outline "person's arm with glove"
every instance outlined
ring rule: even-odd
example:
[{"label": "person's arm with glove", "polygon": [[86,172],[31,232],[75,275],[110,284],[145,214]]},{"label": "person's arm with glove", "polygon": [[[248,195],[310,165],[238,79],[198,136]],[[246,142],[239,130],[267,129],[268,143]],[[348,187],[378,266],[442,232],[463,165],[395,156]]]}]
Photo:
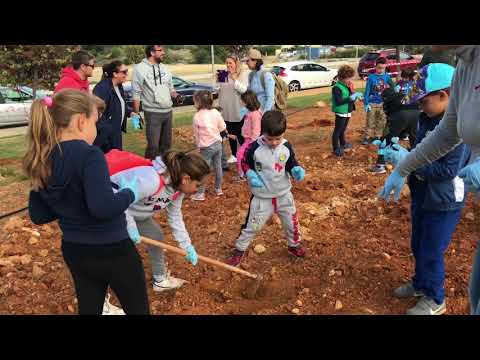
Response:
[{"label": "person's arm with glove", "polygon": [[409,154],[409,151],[402,146],[398,143],[399,139],[398,137],[393,137],[391,140],[392,144],[389,145],[385,147],[384,152],[384,158],[386,162],[390,162],[391,163],[395,166],[397,166],[400,161],[406,156]]},{"label": "person's arm with glove", "polygon": [[[425,165],[433,162],[445,155],[461,143],[462,139],[458,133],[457,126],[457,96],[458,89],[457,78],[461,78],[461,70],[457,67],[450,91],[450,96],[447,110],[438,126],[426,137],[406,156],[402,160],[397,167],[387,179],[383,188],[379,196],[387,200],[391,192],[398,194],[397,201],[401,191],[405,183],[405,178],[413,171]],[[471,170],[465,168],[458,173],[466,176]]]},{"label": "person's arm with glove", "polygon": [[289,142],[287,142],[283,145],[285,146],[289,149],[290,155],[286,163],[285,170],[297,181],[301,181],[304,179],[305,175],[305,170],[301,167],[296,159],[295,154],[293,148]]},{"label": "person's arm with glove", "polygon": [[139,244],[141,240],[140,236],[136,222],[129,209],[128,208],[125,212],[127,224],[127,231],[131,240],[136,244]]},{"label": "person's arm with glove", "polygon": [[415,174],[428,181],[434,181],[451,180],[455,178],[466,162],[467,158],[469,158],[470,152],[466,145],[462,144],[446,155],[438,160],[430,164],[428,164],[415,170]]},{"label": "person's arm with glove", "polygon": [[188,261],[193,265],[196,265],[198,261],[198,256],[194,247],[191,242],[189,234],[185,226],[181,209],[184,196],[182,193],[179,197],[171,201],[166,208],[167,214],[167,220],[172,232],[174,239],[178,242],[179,246],[187,252],[186,259]]}]

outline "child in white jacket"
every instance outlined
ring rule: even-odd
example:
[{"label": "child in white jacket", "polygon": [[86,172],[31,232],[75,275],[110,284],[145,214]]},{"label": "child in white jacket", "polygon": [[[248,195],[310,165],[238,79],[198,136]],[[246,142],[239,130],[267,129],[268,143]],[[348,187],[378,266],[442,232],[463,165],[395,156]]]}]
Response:
[{"label": "child in white jacket", "polygon": [[[199,154],[187,154],[175,151],[170,151],[165,154],[163,161],[159,156],[153,162],[153,166],[139,166],[121,171],[111,176],[112,183],[120,183],[124,178],[137,177],[140,196],[140,200],[130,205],[126,212],[127,218],[127,228],[130,238],[138,244],[141,235],[155,240],[163,241],[164,237],[162,229],[153,217],[155,211],[166,209],[168,223],[172,231],[173,236],[181,248],[187,251],[186,259],[196,266],[197,261],[197,255],[185,226],[181,209],[185,194],[190,195],[196,193],[201,184],[210,171],[209,165]],[[180,287],[185,281],[171,276],[167,273],[164,258],[164,249],[149,245],[148,250],[151,263],[153,276],[153,290],[159,292]]]}]

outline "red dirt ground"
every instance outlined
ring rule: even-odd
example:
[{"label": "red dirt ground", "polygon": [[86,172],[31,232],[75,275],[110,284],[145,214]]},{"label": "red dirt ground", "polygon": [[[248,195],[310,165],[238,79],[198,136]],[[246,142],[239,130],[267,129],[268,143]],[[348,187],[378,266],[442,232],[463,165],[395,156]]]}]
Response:
[{"label": "red dirt ground", "polygon": [[[264,280],[255,299],[248,299],[241,295],[251,280],[201,263],[194,268],[181,257],[167,252],[168,266],[173,275],[190,281],[179,290],[160,294],[151,291],[151,273],[144,246],[138,245],[145,263],[152,314],[291,314],[296,307],[299,314],[403,314],[414,302],[392,299],[391,290],[410,278],[412,268],[412,258],[409,247],[410,223],[408,189],[403,193],[399,206],[387,205],[375,198],[387,175],[372,175],[366,171],[376,158],[374,148],[359,145],[365,114],[360,110],[354,114],[347,136],[355,147],[341,160],[331,155],[330,138],[334,118],[328,108],[306,110],[290,116],[287,137],[294,146],[300,163],[306,168],[306,181],[294,184],[293,191],[299,213],[307,256],[304,260],[292,259],[287,253],[282,231],[276,218],[257,236],[242,267],[250,272],[264,275]],[[25,213],[1,223],[4,230],[0,236],[0,314],[76,314],[76,301],[71,278],[60,253],[60,232],[56,223],[43,226],[34,226]],[[208,194],[206,202],[196,203],[186,199],[184,206],[185,222],[199,254],[222,260],[227,258],[246,215],[250,193],[246,184],[232,182],[233,170],[225,174],[223,198]],[[468,280],[478,232],[474,220],[477,214],[470,198],[446,256],[446,290],[447,314],[468,314]],[[0,214],[24,206],[27,192],[26,183],[18,183],[0,189]],[[176,245],[166,224],[165,213],[155,216],[165,230],[167,243]],[[257,244],[265,245],[266,251],[260,255],[251,250]],[[37,230],[40,236],[36,237],[29,229]]]}]

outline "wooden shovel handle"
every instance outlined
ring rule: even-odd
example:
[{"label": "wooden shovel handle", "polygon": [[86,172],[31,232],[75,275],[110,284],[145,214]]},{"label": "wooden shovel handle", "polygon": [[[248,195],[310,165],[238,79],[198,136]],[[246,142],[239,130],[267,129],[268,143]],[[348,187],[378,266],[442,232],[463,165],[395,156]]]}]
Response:
[{"label": "wooden shovel handle", "polygon": [[[257,275],[248,272],[244,270],[238,268],[210,258],[198,254],[198,259],[203,262],[237,273],[249,277],[253,279],[257,279]],[[146,237],[141,236],[141,241],[144,243],[158,247],[159,247],[177,254],[184,256],[186,256],[186,251],[180,248],[175,247]]]}]

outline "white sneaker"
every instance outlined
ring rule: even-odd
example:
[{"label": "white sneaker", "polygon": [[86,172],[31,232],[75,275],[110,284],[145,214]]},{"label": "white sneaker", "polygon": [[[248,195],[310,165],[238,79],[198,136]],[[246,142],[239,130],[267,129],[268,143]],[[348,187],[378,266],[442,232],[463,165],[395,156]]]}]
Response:
[{"label": "white sneaker", "polygon": [[168,274],[162,281],[158,282],[154,281],[153,286],[153,290],[156,292],[161,292],[175,289],[179,288],[188,281],[181,279],[173,277]]},{"label": "white sneaker", "polygon": [[231,155],[229,159],[228,158],[227,163],[236,163],[237,161],[236,157],[232,155]]},{"label": "white sneaker", "polygon": [[102,315],[126,315],[122,308],[120,308],[112,304],[110,304],[109,300],[110,298],[110,294],[106,294],[108,295],[106,296],[103,308],[103,312]]}]

